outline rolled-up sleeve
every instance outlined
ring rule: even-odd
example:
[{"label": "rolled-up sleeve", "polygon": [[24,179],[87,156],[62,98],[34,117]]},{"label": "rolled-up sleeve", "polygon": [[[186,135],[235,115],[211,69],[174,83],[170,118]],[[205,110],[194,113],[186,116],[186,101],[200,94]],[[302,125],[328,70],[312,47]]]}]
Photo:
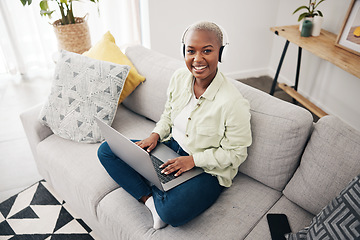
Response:
[{"label": "rolled-up sleeve", "polygon": [[170,82],[170,84],[168,90],[168,96],[163,113],[162,114],[153,131],[154,132],[159,134],[161,140],[165,138],[170,135],[172,125],[171,116],[171,103],[170,105],[171,99],[171,88],[173,87]]},{"label": "rolled-up sleeve", "polygon": [[220,184],[226,187],[229,187],[238,171],[238,167],[244,162],[247,157],[247,147],[251,146],[252,140],[250,122],[250,109],[248,101],[245,99],[239,99],[232,104],[227,106],[224,113],[226,121],[225,122],[225,128],[223,137],[220,142],[220,146],[207,149],[204,151],[195,153],[193,154],[195,165],[202,168],[207,172],[218,177]]}]

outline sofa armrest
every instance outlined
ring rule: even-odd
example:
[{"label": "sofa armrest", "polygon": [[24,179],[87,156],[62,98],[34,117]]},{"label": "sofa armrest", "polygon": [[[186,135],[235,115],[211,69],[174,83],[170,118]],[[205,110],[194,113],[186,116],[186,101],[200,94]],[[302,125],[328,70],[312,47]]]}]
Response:
[{"label": "sofa armrest", "polygon": [[43,140],[52,134],[53,134],[52,130],[48,127],[40,123],[38,119],[43,104],[39,104],[31,108],[20,114],[20,118],[26,135],[32,152],[35,159],[36,160],[37,159],[36,146]]}]

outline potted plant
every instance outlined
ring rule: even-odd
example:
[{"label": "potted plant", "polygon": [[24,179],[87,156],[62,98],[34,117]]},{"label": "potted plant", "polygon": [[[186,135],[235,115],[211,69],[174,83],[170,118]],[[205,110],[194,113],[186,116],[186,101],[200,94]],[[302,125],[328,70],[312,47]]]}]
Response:
[{"label": "potted plant", "polygon": [[294,14],[301,10],[306,10],[306,11],[299,15],[298,20],[300,23],[299,29],[301,32],[302,26],[302,24],[305,19],[308,19],[312,21],[314,25],[313,28],[313,36],[317,36],[320,34],[321,26],[321,25],[323,21],[323,13],[319,10],[316,8],[325,0],[321,0],[317,2],[317,0],[309,0],[309,4],[308,6],[304,5],[297,8],[293,13]]},{"label": "potted plant", "polygon": [[[49,17],[51,20],[52,14],[56,11],[50,8],[50,2],[54,2],[55,9],[57,8],[60,12],[61,18],[52,23],[56,36],[58,40],[58,45],[59,49],[66,49],[64,50],[75,52],[80,54],[90,49],[91,45],[91,41],[90,36],[88,25],[86,19],[87,15],[83,17],[74,17],[73,12],[73,1],[79,1],[77,0],[41,0],[39,6],[40,4],[40,15]],[[32,0],[20,0],[23,6],[32,4]],[[96,3],[100,0],[86,0],[95,3]]]}]

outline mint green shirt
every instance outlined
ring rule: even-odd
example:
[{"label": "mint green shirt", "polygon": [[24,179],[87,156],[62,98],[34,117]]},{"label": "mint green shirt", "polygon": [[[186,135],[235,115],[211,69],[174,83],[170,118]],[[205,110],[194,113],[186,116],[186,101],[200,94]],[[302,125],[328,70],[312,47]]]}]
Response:
[{"label": "mint green shirt", "polygon": [[[248,101],[243,97],[233,84],[229,82],[223,74],[218,71],[216,76],[203,94],[199,99],[197,105],[190,115],[187,121],[185,145],[187,145],[187,149],[194,159],[195,166],[203,168],[205,172],[217,177],[221,186],[230,187],[232,183],[232,179],[237,175],[240,164],[244,162],[247,156],[247,147],[251,145],[252,139],[250,125],[250,109]],[[174,120],[189,101],[192,94],[192,85],[193,75],[186,69],[179,69],[172,76],[168,89],[168,97],[163,114],[153,131],[159,134],[162,141],[169,140]]]}]

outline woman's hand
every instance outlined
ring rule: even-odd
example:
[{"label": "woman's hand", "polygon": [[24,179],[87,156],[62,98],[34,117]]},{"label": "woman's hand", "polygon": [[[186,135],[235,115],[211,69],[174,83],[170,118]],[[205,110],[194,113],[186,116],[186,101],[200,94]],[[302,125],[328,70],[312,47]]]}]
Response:
[{"label": "woman's hand", "polygon": [[136,142],[135,143],[135,144],[144,149],[146,148],[147,152],[151,152],[157,145],[157,143],[160,137],[157,133],[151,133],[151,135],[147,138],[143,140]]},{"label": "woman's hand", "polygon": [[160,168],[164,168],[161,173],[167,174],[167,175],[177,171],[175,175],[176,177],[181,175],[183,173],[192,169],[195,165],[193,158],[193,156],[182,156],[174,159],[172,159],[161,165]]}]

